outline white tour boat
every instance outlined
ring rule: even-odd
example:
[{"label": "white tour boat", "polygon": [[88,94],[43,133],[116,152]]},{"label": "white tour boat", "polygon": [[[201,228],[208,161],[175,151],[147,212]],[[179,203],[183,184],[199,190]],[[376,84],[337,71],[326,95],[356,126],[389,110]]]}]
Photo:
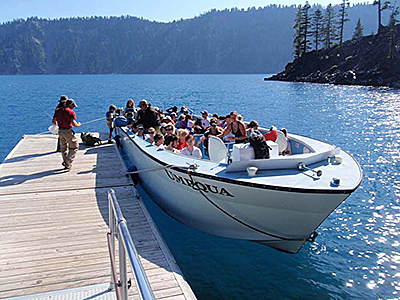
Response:
[{"label": "white tour boat", "polygon": [[[362,178],[362,171],[356,160],[348,153],[332,145],[303,136],[288,134],[287,140],[279,130],[277,142],[268,142],[272,149],[270,159],[254,159],[254,151],[249,145],[243,144],[233,145],[231,152],[219,138],[209,137],[209,158],[197,159],[163,150],[136,136],[126,128],[120,128],[121,145],[131,164],[137,168],[141,186],[164,211],[177,220],[201,231],[220,236],[257,242],[290,253],[297,253],[306,241],[313,241],[317,235],[315,231],[326,218],[360,185]],[[292,149],[291,155],[279,155],[285,148],[288,140]]]}]

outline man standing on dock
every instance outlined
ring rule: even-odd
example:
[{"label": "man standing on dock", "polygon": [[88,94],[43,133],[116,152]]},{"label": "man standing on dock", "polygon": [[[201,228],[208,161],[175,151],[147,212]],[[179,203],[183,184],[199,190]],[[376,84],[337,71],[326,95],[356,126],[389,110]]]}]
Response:
[{"label": "man standing on dock", "polygon": [[71,170],[73,160],[76,156],[79,146],[77,138],[74,131],[72,130],[72,126],[77,127],[81,126],[81,123],[76,121],[76,115],[72,108],[78,107],[73,99],[66,100],[66,106],[56,109],[53,119],[53,124],[59,126],[59,134],[61,145],[61,152],[63,160],[62,164],[67,171]]}]

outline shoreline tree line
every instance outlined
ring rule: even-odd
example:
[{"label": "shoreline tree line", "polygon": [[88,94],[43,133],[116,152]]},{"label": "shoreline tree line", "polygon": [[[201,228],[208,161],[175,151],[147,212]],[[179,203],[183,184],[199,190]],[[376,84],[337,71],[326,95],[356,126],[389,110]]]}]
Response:
[{"label": "shoreline tree line", "polygon": [[[320,5],[313,10],[307,0],[304,5],[298,5],[294,21],[293,28],[295,32],[293,38],[293,55],[295,59],[301,57],[306,53],[312,51],[318,52],[323,49],[329,49],[335,46],[341,47],[343,43],[344,39],[345,26],[346,22],[350,21],[348,11],[350,4],[350,0],[343,0],[336,11],[332,4],[327,5],[324,10]],[[373,4],[377,8],[378,24],[378,34],[385,32],[391,46],[388,57],[393,57],[395,50],[395,43],[396,37],[394,28],[399,22],[400,9],[396,2],[375,0]],[[361,17],[358,20],[351,39],[361,39],[364,35],[364,27],[361,22]],[[382,23],[382,12],[387,11],[390,15],[387,26]]]}]

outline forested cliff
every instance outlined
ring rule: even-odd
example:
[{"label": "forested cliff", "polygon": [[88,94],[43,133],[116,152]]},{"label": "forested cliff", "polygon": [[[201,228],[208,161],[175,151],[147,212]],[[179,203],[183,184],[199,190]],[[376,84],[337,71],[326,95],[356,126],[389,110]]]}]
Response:
[{"label": "forested cliff", "polygon": [[[296,6],[283,6],[271,5],[263,8],[251,8],[244,10],[234,8],[221,11],[213,10],[195,18],[166,23],[150,21],[130,16],[74,18],[50,20],[33,17],[26,20],[16,20],[0,25],[0,74],[95,74],[118,73],[274,73],[283,69],[286,64],[292,60],[293,21],[296,13]],[[345,39],[351,38],[357,19],[362,18],[366,33],[376,29],[376,15],[373,5],[355,5],[349,9],[350,21],[346,26]]]}]

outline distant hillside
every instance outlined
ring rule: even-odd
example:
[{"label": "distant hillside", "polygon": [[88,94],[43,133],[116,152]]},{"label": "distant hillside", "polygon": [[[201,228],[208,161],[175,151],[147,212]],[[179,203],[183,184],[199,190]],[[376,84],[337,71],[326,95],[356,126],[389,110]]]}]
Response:
[{"label": "distant hillside", "polygon": [[394,43],[392,45],[389,39],[388,29],[386,28],[378,35],[373,35],[362,38],[358,40],[351,40],[344,43],[342,47],[336,46],[328,50],[314,51],[308,53],[288,64],[284,71],[266,80],[294,81],[301,82],[327,83],[353,85],[361,85],[384,86],[400,88],[400,24],[395,27],[396,34]]},{"label": "distant hillside", "polygon": [[[221,11],[213,10],[196,18],[167,23],[153,22],[133,17],[96,17],[49,20],[32,17],[27,20],[17,20],[0,25],[0,74],[91,74],[114,73],[274,73],[283,69],[286,63],[292,60],[293,23],[296,7],[271,5],[263,8],[250,8],[246,11],[234,8]],[[356,5],[349,9],[350,21],[346,25],[345,38],[352,36],[357,18],[361,17],[366,33],[376,30],[376,16],[375,7],[368,5]]]}]

